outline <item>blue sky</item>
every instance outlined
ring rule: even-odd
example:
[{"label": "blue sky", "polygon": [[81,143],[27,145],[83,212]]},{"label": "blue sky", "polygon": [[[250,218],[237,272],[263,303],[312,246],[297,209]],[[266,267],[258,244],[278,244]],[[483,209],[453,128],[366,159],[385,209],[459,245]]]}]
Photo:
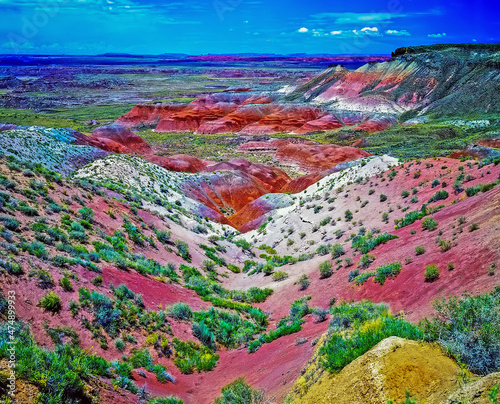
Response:
[{"label": "blue sky", "polygon": [[388,54],[398,46],[453,42],[498,42],[500,29],[498,0],[439,1],[409,0],[334,0],[177,0],[171,1],[149,0],[0,0],[0,53],[71,54],[94,54],[110,52],[122,52],[138,54],[184,53],[191,54],[257,52],[261,53],[358,54]]}]

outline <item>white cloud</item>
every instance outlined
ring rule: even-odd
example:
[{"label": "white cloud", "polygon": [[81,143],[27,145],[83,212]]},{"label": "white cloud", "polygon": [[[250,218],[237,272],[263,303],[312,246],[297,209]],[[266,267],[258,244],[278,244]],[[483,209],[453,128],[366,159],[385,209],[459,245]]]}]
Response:
[{"label": "white cloud", "polygon": [[361,32],[361,33],[372,36],[380,36],[383,34],[379,33],[379,29],[376,27],[365,27],[360,30]]},{"label": "white cloud", "polygon": [[404,30],[387,30],[386,33],[387,35],[400,36],[410,36],[410,34],[408,31]]},{"label": "white cloud", "polygon": [[444,33],[439,33],[435,34],[428,34],[428,37],[435,38],[439,38],[444,37],[448,34]]},{"label": "white cloud", "polygon": [[328,20],[332,20],[337,24],[347,24],[380,23],[386,23],[398,18],[421,16],[428,15],[443,15],[443,9],[439,8],[435,8],[425,11],[404,13],[402,12],[373,12],[367,13],[345,12],[327,12],[312,14],[310,17],[315,20],[319,20],[323,21]]},{"label": "white cloud", "polygon": [[378,32],[378,28],[376,27],[365,27],[361,29],[361,31],[366,33],[371,32]]},{"label": "white cloud", "polygon": [[329,34],[324,31],[326,30],[320,29],[313,29],[312,32],[314,37],[319,37],[328,35]]},{"label": "white cloud", "polygon": [[330,19],[334,19],[336,24],[345,24],[375,22],[387,21],[395,17],[401,17],[401,14],[381,13],[360,13],[345,12],[341,13],[320,13],[311,15],[312,18],[320,20]]},{"label": "white cloud", "polygon": [[[322,28],[308,29],[304,27],[298,30],[298,32],[305,33],[310,33],[314,37],[323,37],[330,36],[340,38],[353,38],[361,36],[382,37],[384,33],[380,31],[378,27],[370,27],[368,26],[360,29],[336,30],[328,31]],[[407,31],[403,30],[399,31],[393,30],[389,30],[385,32],[389,35],[403,35],[408,36],[410,35]]]}]

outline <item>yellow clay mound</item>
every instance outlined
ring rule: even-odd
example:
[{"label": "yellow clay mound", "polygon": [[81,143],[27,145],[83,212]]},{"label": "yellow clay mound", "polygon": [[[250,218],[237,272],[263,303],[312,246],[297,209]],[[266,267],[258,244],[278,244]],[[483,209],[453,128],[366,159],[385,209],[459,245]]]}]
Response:
[{"label": "yellow clay mound", "polygon": [[[449,357],[436,345],[407,340],[397,337],[391,337],[382,341],[372,349],[348,365],[337,374],[331,374],[327,371],[322,371],[319,364],[320,360],[316,353],[303,374],[296,382],[289,396],[291,404],[387,404],[389,400],[393,400],[394,404],[404,403],[406,390],[420,401],[425,399],[426,404],[437,404],[442,402],[459,387],[460,369],[454,360]],[[321,340],[317,346],[323,345]]]},{"label": "yellow clay mound", "polygon": [[[496,385],[500,385],[500,372],[496,372],[483,377],[478,380],[468,384],[458,391],[452,394],[443,404],[454,404],[458,403],[477,404],[490,404],[493,402],[490,397],[493,389]],[[497,392],[497,401],[500,402],[500,392]]]}]

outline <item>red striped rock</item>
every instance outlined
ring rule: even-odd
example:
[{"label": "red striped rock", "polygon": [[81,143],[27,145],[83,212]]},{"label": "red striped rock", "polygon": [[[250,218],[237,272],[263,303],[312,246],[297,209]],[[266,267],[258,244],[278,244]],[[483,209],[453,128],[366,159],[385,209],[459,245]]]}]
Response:
[{"label": "red striped rock", "polygon": [[94,130],[90,137],[90,141],[95,141],[100,142],[99,148],[112,152],[130,154],[133,153],[148,154],[152,152],[151,147],[141,138],[130,130],[116,124],[112,124],[106,126],[100,127]]}]

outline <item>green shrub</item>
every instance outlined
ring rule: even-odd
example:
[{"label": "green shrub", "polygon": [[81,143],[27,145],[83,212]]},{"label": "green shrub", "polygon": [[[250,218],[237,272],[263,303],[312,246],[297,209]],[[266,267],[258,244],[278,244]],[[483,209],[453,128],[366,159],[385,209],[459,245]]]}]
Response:
[{"label": "green shrub", "polygon": [[351,221],[353,217],[353,214],[352,213],[348,208],[345,212],[344,217],[345,215],[345,220],[347,221]]},{"label": "green shrub", "polygon": [[385,303],[376,304],[368,300],[362,300],[354,303],[350,303],[345,301],[341,301],[340,304],[333,306],[332,304],[330,311],[332,317],[330,322],[330,326],[333,331],[345,330],[347,328],[356,326],[365,321],[375,319],[381,315],[389,312],[389,308]]},{"label": "green shrub", "polygon": [[116,287],[113,291],[114,295],[118,298],[117,299],[121,301],[132,300],[136,297],[133,291],[128,288],[125,284],[120,284],[120,285]]},{"label": "green shrub", "polygon": [[261,330],[261,325],[247,319],[243,317],[238,313],[217,309],[212,307],[205,311],[200,311],[193,313],[193,326],[192,324],[193,335],[201,341],[206,346],[215,351],[215,342],[229,348],[236,348],[252,340],[254,335]]},{"label": "green shrub", "polygon": [[410,195],[409,191],[405,190],[404,189],[401,193],[402,198],[406,198]]},{"label": "green shrub", "polygon": [[366,273],[362,273],[354,278],[354,280],[353,280],[356,285],[361,285],[365,283],[368,279],[374,276],[375,276],[375,272],[364,272]]},{"label": "green shrub", "polygon": [[[51,273],[45,270],[39,270],[35,272],[34,272],[34,276],[35,274],[38,279],[38,285],[41,289],[45,289],[52,288],[54,285],[54,281],[52,276]],[[31,276],[33,273],[30,273]]]},{"label": "green shrub", "polygon": [[4,268],[9,274],[14,275],[20,275],[24,273],[23,267],[18,263],[14,260],[9,258],[10,259],[4,259],[6,260],[0,258],[0,267]]},{"label": "green shrub", "polygon": [[428,203],[434,202],[448,198],[449,195],[447,191],[445,190],[438,190],[428,201]]},{"label": "green shrub", "polygon": [[310,284],[310,283],[307,275],[305,274],[300,277],[298,282],[299,286],[299,290],[302,291],[308,288]]},{"label": "green shrub", "polygon": [[62,302],[59,296],[55,292],[51,291],[48,291],[42,298],[39,302],[39,306],[40,306],[46,310],[50,311],[55,313],[56,312],[60,311],[62,307]]},{"label": "green shrub", "polygon": [[331,222],[332,218],[332,217],[329,216],[324,219],[320,221],[320,226],[324,226]]},{"label": "green shrub", "polygon": [[37,216],[39,215],[38,210],[30,206],[25,202],[24,201],[20,201],[18,207],[17,205],[17,210],[18,210],[25,215],[31,217]]},{"label": "green shrub", "polygon": [[496,384],[492,389],[490,392],[489,396],[491,403],[492,404],[499,404],[498,400],[499,396],[500,384]]},{"label": "green shrub", "polygon": [[61,345],[65,343],[64,336],[70,339],[69,343],[74,346],[78,346],[80,342],[80,338],[78,333],[71,327],[67,326],[63,326],[49,327],[47,323],[48,322],[44,322],[44,328],[47,333],[55,345]]},{"label": "green shrub", "polygon": [[140,229],[128,220],[125,220],[123,226],[130,240],[135,244],[139,246],[143,246],[145,245],[144,240],[145,238]]},{"label": "green shrub", "polygon": [[81,219],[79,223],[85,228],[85,229],[90,230],[92,229],[92,225],[89,221]]},{"label": "green shrub", "polygon": [[280,281],[284,280],[288,278],[288,274],[286,272],[282,271],[278,271],[272,274],[273,281]]},{"label": "green shrub", "polygon": [[426,251],[425,247],[423,246],[417,246],[416,245],[415,250],[417,256],[419,255],[423,255]]},{"label": "green shrub", "polygon": [[193,323],[192,327],[193,335],[203,344],[213,351],[216,351],[215,335],[207,325],[202,321],[198,323],[198,322]]},{"label": "green shrub", "polygon": [[492,293],[473,296],[465,294],[459,299],[455,297],[437,299],[433,304],[435,311],[431,318],[423,321],[420,325],[430,340],[436,340],[460,362],[468,365],[469,370],[477,374],[483,375],[500,370],[500,329],[498,325],[500,321],[500,288],[498,285]]},{"label": "green shrub", "polygon": [[247,302],[248,303],[259,303],[264,302],[267,298],[269,296],[273,293],[273,289],[269,288],[262,289],[255,287],[250,287],[246,292],[243,297],[243,301]]},{"label": "green shrub", "polygon": [[8,229],[9,230],[17,232],[19,230],[20,226],[20,222],[16,219],[12,217],[6,216],[0,216],[0,222],[2,222],[4,227]]},{"label": "green shrub", "polygon": [[329,278],[333,273],[332,268],[332,264],[330,261],[326,261],[322,263],[321,263],[319,267],[320,276],[320,280],[321,279]]},{"label": "green shrub", "polygon": [[392,263],[380,266],[375,272],[375,281],[381,284],[382,286],[385,282],[386,278],[393,278],[397,276],[401,270],[402,266],[400,262],[394,262],[396,263]]},{"label": "green shrub", "polygon": [[157,238],[162,244],[166,244],[170,242],[171,236],[172,235],[171,231],[160,230],[158,230],[154,232],[156,233]]},{"label": "green shrub", "polygon": [[247,251],[251,251],[252,250],[252,246],[250,243],[243,239],[241,239],[236,241],[235,240],[234,244],[239,247],[243,250]]},{"label": "green shrub", "polygon": [[311,312],[315,317],[315,321],[318,322],[322,322],[326,320],[328,314],[328,310],[321,308],[316,307],[312,309]]},{"label": "green shrub", "polygon": [[260,404],[264,402],[264,397],[263,392],[258,390],[254,390],[248,383],[247,384],[242,376],[231,383],[222,388],[221,392],[221,396],[215,399],[214,404]]},{"label": "green shrub", "polygon": [[364,269],[368,268],[371,263],[375,260],[375,255],[369,253],[365,253],[367,254],[362,255],[358,263],[359,268]]},{"label": "green shrub", "polygon": [[338,243],[337,243],[333,245],[330,250],[332,255],[332,258],[335,259],[345,254],[345,251],[342,245]]},{"label": "green shrub", "polygon": [[[370,321],[364,321],[365,325],[362,329],[356,328],[349,334],[338,332],[334,332],[319,352],[324,358],[322,365],[331,372],[338,372],[354,360],[368,351],[385,338],[392,336],[397,336],[402,338],[420,340],[424,339],[424,334],[418,327],[407,322],[402,319],[393,317],[388,315],[381,315],[380,317]],[[357,319],[358,324],[364,323]]]},{"label": "green shrub", "polygon": [[355,278],[359,276],[360,272],[359,269],[354,269],[348,273],[348,281],[349,283],[353,281],[354,281]]},{"label": "green shrub", "polygon": [[265,251],[269,254],[275,254],[277,253],[276,250],[269,246],[264,244],[263,244],[258,247],[258,248]]},{"label": "green shrub", "polygon": [[189,321],[193,318],[193,313],[189,305],[181,302],[178,302],[171,306],[167,309],[167,314],[171,317],[180,320],[185,320]]},{"label": "green shrub", "polygon": [[387,243],[388,241],[399,238],[398,236],[387,233],[387,232],[380,234],[374,238],[371,232],[364,236],[358,234],[352,238],[352,248],[359,251],[363,254],[365,254],[377,247],[378,245]]},{"label": "green shrub", "polygon": [[290,308],[289,315],[280,319],[276,326],[276,329],[272,329],[266,334],[261,334],[257,340],[250,341],[248,345],[248,352],[251,353],[256,352],[263,344],[271,342],[283,336],[295,333],[302,329],[303,317],[311,312],[307,301],[312,297],[307,296],[293,302]]},{"label": "green shrub", "polygon": [[10,346],[8,342],[13,329],[17,338],[16,351],[16,375],[21,379],[28,380],[36,385],[40,391],[37,402],[46,403],[74,403],[76,397],[82,402],[89,402],[99,398],[90,396],[85,384],[90,378],[111,377],[108,371],[110,364],[104,359],[96,355],[92,355],[72,344],[57,345],[53,351],[42,348],[37,345],[27,328],[19,323],[15,323],[13,327],[6,323],[0,326],[0,358],[6,358],[10,355],[7,350]]},{"label": "green shrub", "polygon": [[21,248],[31,254],[41,259],[49,258],[48,257],[49,254],[44,244],[38,241],[33,241],[35,242],[27,243],[21,243]]},{"label": "green shrub", "polygon": [[80,307],[77,302],[76,302],[72,300],[69,303],[69,307],[71,315],[74,317],[77,315],[80,309]]},{"label": "green shrub", "polygon": [[199,372],[206,371],[210,371],[214,369],[219,359],[219,355],[215,354],[212,350],[202,345],[197,344],[192,341],[183,341],[175,337],[172,342],[175,350],[175,356],[174,363],[183,374],[189,374],[196,370]]},{"label": "green shrub", "polygon": [[426,212],[424,208],[423,210],[419,211],[412,211],[406,214],[404,218],[400,219],[395,219],[394,221],[396,225],[396,229],[398,229],[409,225],[422,218],[426,215]]},{"label": "green shrub", "polygon": [[123,340],[121,339],[117,339],[114,341],[115,347],[116,349],[121,352],[125,350],[125,344]]},{"label": "green shrub", "polygon": [[387,200],[387,196],[384,194],[380,194],[380,197],[379,198],[380,202],[385,202]]},{"label": "green shrub", "polygon": [[496,181],[492,183],[481,184],[471,187],[465,189],[465,192],[468,197],[474,196],[476,194],[480,192],[486,192],[490,190],[495,187],[498,183],[500,181]]},{"label": "green shrub", "polygon": [[257,262],[252,260],[245,260],[244,263],[243,269],[242,269],[245,273],[249,271],[252,267],[256,267],[257,266]]},{"label": "green shrub", "polygon": [[150,354],[148,350],[144,348],[145,349],[139,350],[133,349],[129,358],[127,358],[127,362],[135,369],[142,367],[151,372],[155,373],[158,381],[163,382],[167,380],[172,380],[170,375],[166,372],[166,368],[159,364],[154,365]]},{"label": "green shrub", "polygon": [[469,227],[468,229],[470,233],[471,232],[472,232],[478,229],[479,229],[479,225],[476,223],[472,223]]},{"label": "green shrub", "polygon": [[255,352],[265,343],[270,343],[275,340],[283,336],[289,335],[301,331],[302,327],[303,320],[297,320],[291,319],[289,320],[285,318],[279,324],[275,330],[270,330],[268,334],[262,334],[258,340],[251,341],[248,346],[248,352],[251,353]]},{"label": "green shrub", "polygon": [[99,275],[99,276],[94,277],[91,281],[92,284],[99,287],[100,286],[102,285],[103,281],[102,276]]},{"label": "green shrub", "polygon": [[316,249],[316,253],[322,256],[327,255],[330,251],[330,247],[327,245],[321,245]]},{"label": "green shrub", "polygon": [[16,182],[10,180],[6,177],[2,175],[0,175],[0,186],[3,186],[5,189],[10,190],[14,190],[18,187],[17,186]]},{"label": "green shrub", "polygon": [[192,229],[193,232],[199,234],[207,234],[208,232],[208,230],[203,226],[199,224],[196,224]]},{"label": "green shrub", "polygon": [[153,365],[152,359],[150,354],[148,350],[144,348],[140,350],[136,349],[133,349],[130,356],[127,358],[127,362],[135,369],[141,368],[142,367],[146,369],[151,369]]},{"label": "green shrub", "polygon": [[271,275],[274,271],[274,266],[273,264],[269,262],[262,266],[262,272],[266,275]]},{"label": "green shrub", "polygon": [[202,263],[202,268],[206,271],[208,272],[213,271],[215,270],[216,264],[214,261],[210,260],[204,260]]},{"label": "green shrub", "polygon": [[[307,296],[294,301],[291,305],[288,318],[285,319],[288,320],[292,320],[299,319],[303,317],[308,314],[309,314],[310,310],[308,305],[308,301],[312,297],[308,296]],[[283,319],[278,323],[278,324],[282,323]]]},{"label": "green shrub", "polygon": [[450,250],[452,246],[452,245],[451,241],[443,239],[439,240],[439,245],[441,252],[445,252]]},{"label": "green shrub", "polygon": [[421,224],[422,229],[425,230],[431,231],[435,230],[438,226],[438,223],[434,218],[430,217],[425,217]]},{"label": "green shrub", "polygon": [[181,240],[177,240],[176,239],[175,244],[178,250],[179,255],[185,260],[188,262],[191,262],[191,256],[189,251],[189,247],[187,243]]},{"label": "green shrub", "polygon": [[67,237],[66,233],[57,226],[54,226],[54,227],[46,229],[46,233],[54,240],[56,241],[67,242]]},{"label": "green shrub", "polygon": [[184,404],[184,402],[182,400],[175,397],[164,397],[160,398],[155,398],[146,402],[145,404]]},{"label": "green shrub", "polygon": [[433,265],[430,265],[425,268],[424,277],[426,282],[432,282],[438,279],[440,274],[439,271],[438,267],[436,265],[432,264]]},{"label": "green shrub", "polygon": [[66,291],[71,292],[69,291],[73,291],[73,285],[71,281],[66,277],[64,277],[59,280],[59,282],[60,286]]},{"label": "green shrub", "polygon": [[86,243],[88,239],[88,238],[87,234],[83,231],[72,230],[68,233],[70,238],[70,239],[75,240],[82,243]]},{"label": "green shrub", "polygon": [[233,264],[229,263],[226,265],[229,270],[234,273],[240,273],[242,269],[237,266]]}]

